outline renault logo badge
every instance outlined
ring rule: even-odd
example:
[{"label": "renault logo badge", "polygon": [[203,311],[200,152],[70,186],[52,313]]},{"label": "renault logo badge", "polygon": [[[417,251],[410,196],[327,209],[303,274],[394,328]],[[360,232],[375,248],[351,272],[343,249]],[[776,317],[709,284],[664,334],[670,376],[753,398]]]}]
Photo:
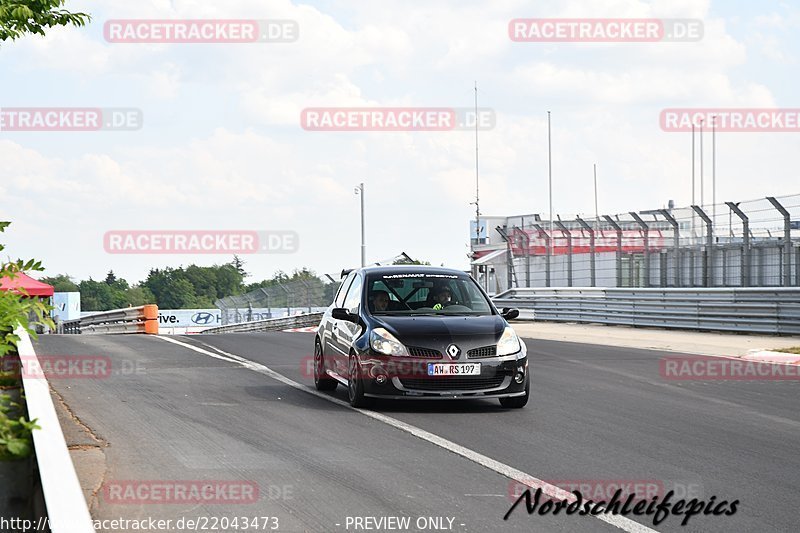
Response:
[{"label": "renault logo badge", "polygon": [[449,357],[454,360],[458,358],[461,352],[460,348],[456,345],[454,344],[450,344],[446,349],[446,351]]}]

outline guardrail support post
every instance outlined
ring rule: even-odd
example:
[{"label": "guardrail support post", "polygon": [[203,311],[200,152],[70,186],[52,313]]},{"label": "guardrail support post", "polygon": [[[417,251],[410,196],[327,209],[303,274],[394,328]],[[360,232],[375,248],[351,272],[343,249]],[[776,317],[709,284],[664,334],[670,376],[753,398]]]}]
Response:
[{"label": "guardrail support post", "polygon": [[604,215],[603,217],[610,226],[616,231],[617,237],[616,269],[616,286],[621,288],[622,284],[622,229],[612,217],[608,215]]},{"label": "guardrail support post", "polygon": [[568,276],[568,287],[573,287],[573,262],[572,257],[573,253],[572,240],[571,232],[565,226],[562,221],[558,220],[559,221],[554,221],[555,224],[567,238],[567,248]]},{"label": "guardrail support post", "polygon": [[544,237],[546,245],[546,287],[551,287],[551,245],[551,236],[544,230],[540,224],[534,224],[533,226],[537,229],[540,235]]},{"label": "guardrail support post", "polygon": [[659,211],[666,220],[672,225],[674,232],[675,273],[674,277],[675,283],[675,287],[681,287],[681,268],[680,245],[680,231],[678,223],[668,210],[664,209],[660,209]]},{"label": "guardrail support post", "polygon": [[576,217],[576,219],[583,229],[589,232],[590,238],[590,285],[595,288],[596,285],[596,278],[595,235],[595,230],[580,217]]},{"label": "guardrail support post", "polygon": [[711,271],[709,265],[713,265],[713,222],[702,209],[702,208],[696,205],[691,205],[692,208],[706,224],[706,249],[704,250],[703,261],[703,287],[709,287],[713,286],[713,281]]},{"label": "guardrail support post", "polygon": [[783,267],[783,286],[787,287],[791,285],[791,251],[792,247],[791,236],[791,219],[790,214],[775,197],[767,197],[767,199],[780,213],[784,219],[784,232],[783,243],[784,247],[782,257],[783,255],[782,269]]},{"label": "guardrail support post", "polygon": [[751,254],[750,243],[749,218],[741,210],[735,202],[726,202],[726,204],[734,214],[735,214],[742,220],[743,228],[743,241],[741,263],[741,287],[747,287],[751,285],[750,260],[750,252]]},{"label": "guardrail support post", "polygon": [[646,222],[642,220],[640,216],[635,212],[631,212],[629,213],[640,226],[642,229],[644,247],[645,275],[645,280],[644,287],[650,287],[650,259],[649,236],[649,227]]}]

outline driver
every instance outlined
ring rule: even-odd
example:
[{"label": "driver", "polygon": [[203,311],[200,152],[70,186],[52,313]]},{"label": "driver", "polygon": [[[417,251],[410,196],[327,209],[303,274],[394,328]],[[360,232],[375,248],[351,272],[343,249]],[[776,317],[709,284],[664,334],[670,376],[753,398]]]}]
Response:
[{"label": "driver", "polygon": [[373,291],[373,301],[374,311],[387,311],[389,304],[389,296],[387,292],[382,290]]},{"label": "driver", "polygon": [[450,289],[446,286],[441,286],[434,294],[434,301],[436,302],[432,309],[436,310],[440,310],[447,306],[451,305],[452,295]]}]

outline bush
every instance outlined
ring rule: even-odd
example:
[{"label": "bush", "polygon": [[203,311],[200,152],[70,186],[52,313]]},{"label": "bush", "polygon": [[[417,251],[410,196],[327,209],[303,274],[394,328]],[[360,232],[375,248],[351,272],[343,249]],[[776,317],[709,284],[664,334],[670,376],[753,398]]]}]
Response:
[{"label": "bush", "polygon": [[[35,339],[35,326],[39,324],[54,327],[48,316],[51,307],[37,298],[30,298],[24,293],[9,291],[0,291],[0,386],[17,389],[22,386],[18,371],[12,369],[19,367],[16,354],[20,337],[14,333],[17,327],[22,327]],[[24,414],[23,398],[18,402],[10,394],[0,394],[0,460],[11,460],[25,458],[32,453],[31,439],[32,431],[39,428],[36,424],[36,420],[30,421],[26,420]],[[12,262],[0,262],[0,278],[7,277],[13,279],[19,273],[43,270],[40,262],[33,260],[26,261],[19,260]],[[4,232],[10,222],[0,222],[0,233]],[[0,244],[0,252],[5,248]]]}]

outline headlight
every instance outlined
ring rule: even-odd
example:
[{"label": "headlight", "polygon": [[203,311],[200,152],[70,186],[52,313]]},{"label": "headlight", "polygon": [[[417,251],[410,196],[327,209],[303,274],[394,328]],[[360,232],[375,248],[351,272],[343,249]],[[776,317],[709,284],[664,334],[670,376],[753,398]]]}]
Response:
[{"label": "headlight", "polygon": [[370,345],[372,349],[384,355],[403,356],[409,356],[408,352],[404,345],[397,340],[390,332],[383,328],[376,328],[371,332],[370,339]]},{"label": "headlight", "polygon": [[497,345],[497,356],[503,356],[510,355],[519,352],[521,348],[520,340],[512,328],[507,326],[504,331]]}]

